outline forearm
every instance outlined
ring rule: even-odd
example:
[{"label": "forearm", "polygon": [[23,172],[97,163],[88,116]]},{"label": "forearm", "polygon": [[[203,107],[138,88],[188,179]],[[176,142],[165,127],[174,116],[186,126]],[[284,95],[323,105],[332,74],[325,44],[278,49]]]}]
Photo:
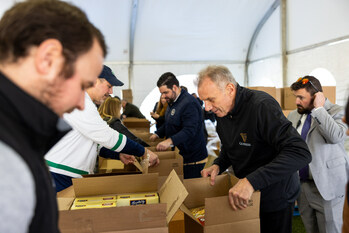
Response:
[{"label": "forearm", "polygon": [[104,158],[108,158],[115,159],[119,160],[120,159],[119,155],[120,157],[120,153],[118,152],[116,152],[104,147],[103,146],[100,150],[99,155],[100,156]]},{"label": "forearm", "polygon": [[312,118],[313,116],[314,123],[320,132],[321,134],[325,139],[327,143],[330,143],[335,144],[345,140],[346,136],[346,132],[347,128],[346,124],[342,121],[342,119],[344,115],[344,110],[342,110],[337,113],[333,116],[332,116],[327,112],[325,108],[320,108],[312,112]]},{"label": "forearm", "polygon": [[145,148],[139,144],[135,142],[130,139],[127,139],[127,141],[125,147],[119,152],[123,153],[136,156],[138,157],[142,157],[145,153]]}]

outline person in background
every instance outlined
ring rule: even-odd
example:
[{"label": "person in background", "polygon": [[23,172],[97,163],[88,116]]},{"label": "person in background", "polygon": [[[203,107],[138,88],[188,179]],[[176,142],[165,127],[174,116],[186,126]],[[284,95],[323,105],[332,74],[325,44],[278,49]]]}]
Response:
[{"label": "person in background", "polygon": [[95,104],[102,104],[105,99],[112,93],[112,86],[123,86],[122,82],[118,80],[112,72],[110,68],[104,65],[103,69],[99,76],[95,85],[87,90],[85,96],[85,104],[86,106],[84,110],[76,110],[68,114],[64,114],[64,118],[74,129],[63,137],[45,156],[46,162],[55,181],[56,187],[56,191],[58,192],[72,185],[72,178],[80,178],[86,174],[93,174],[98,153],[102,156],[109,156],[104,150],[121,153],[119,157],[122,162],[126,164],[133,163],[135,159],[134,156],[141,157],[145,159],[149,158],[149,166],[156,166],[159,162],[158,156],[151,151],[146,150],[144,147],[111,128],[100,116]]},{"label": "person in background", "polygon": [[56,195],[44,158],[45,153],[71,129],[61,118],[64,112],[70,112],[75,108],[84,109],[84,90],[90,87],[95,83],[97,76],[102,69],[103,61],[107,51],[103,36],[98,29],[91,24],[85,14],[78,8],[68,3],[60,1],[22,1],[15,4],[5,12],[0,21],[0,165],[0,232],[13,233],[23,232],[36,233],[58,233],[58,215]]},{"label": "person in background", "polygon": [[327,99],[322,91],[322,87],[318,79],[312,76],[306,76],[299,79],[291,85],[291,89],[296,98],[297,110],[291,112],[288,116],[288,118],[307,144],[312,155],[312,163],[299,170],[299,176],[301,184],[301,193],[297,201],[300,214],[306,230],[308,233],[321,232],[340,233],[342,226],[342,216],[346,183],[348,179],[349,168],[348,157],[344,147],[347,127],[342,120],[344,113],[343,107],[332,103]]},{"label": "person in background", "polygon": [[285,118],[279,105],[274,98],[265,92],[250,90],[239,85],[235,80],[228,68],[221,66],[208,66],[199,73],[197,81],[199,98],[204,101],[206,110],[215,113],[217,124],[217,132],[221,140],[221,149],[219,157],[215,160],[212,166],[202,170],[202,177],[210,177],[211,185],[214,185],[216,176],[232,166],[235,175],[240,180],[229,190],[228,199],[233,210],[247,208],[249,200],[255,190],[260,190],[261,194],[260,207],[260,223],[261,233],[292,233],[292,219],[295,201],[300,191],[299,181],[297,171],[311,161],[311,155],[305,143],[289,121]]},{"label": "person in background", "polygon": [[180,153],[183,157],[183,163],[184,179],[201,177],[200,172],[204,167],[208,157],[204,135],[202,110],[197,100],[186,91],[179,87],[179,83],[175,75],[169,72],[167,72],[160,77],[157,83],[161,96],[165,98],[168,104],[168,108],[165,115],[165,124],[158,129],[155,134],[151,135],[150,140],[154,140],[158,138],[162,138],[166,136],[167,139],[157,144],[156,149],[162,151],[174,146],[178,147]]},{"label": "person in background", "polygon": [[156,129],[158,130],[165,122],[165,115],[167,108],[168,104],[166,100],[163,96],[160,96],[160,100],[156,103],[153,110],[150,114],[152,118],[156,121]]},{"label": "person in background", "polygon": [[149,145],[141,139],[137,137],[132,133],[125,127],[120,119],[121,113],[121,102],[118,98],[114,97],[109,97],[99,106],[98,111],[103,120],[107,122],[109,126],[130,139],[140,144],[145,147],[149,147]]},{"label": "person in background", "polygon": [[181,85],[180,88],[186,91],[187,92],[188,92],[188,88],[185,86]]},{"label": "person in background", "polygon": [[199,102],[200,105],[203,109],[204,116],[204,120],[208,120],[207,119],[211,121],[213,124],[215,121],[215,117],[214,113],[213,113],[210,111],[206,111],[204,106],[204,102],[201,100],[200,99],[197,95],[196,93],[192,93],[191,95],[195,97]]},{"label": "person in background", "polygon": [[[342,233],[349,233],[349,183],[348,181],[347,186],[346,195],[344,204],[343,217],[343,224]],[[345,117],[343,118],[343,122],[347,124],[348,128],[349,126],[349,99],[348,97],[346,108]],[[348,137],[349,135],[349,128],[346,133],[347,135]]]},{"label": "person in background", "polygon": [[128,101],[124,99],[120,102],[122,103],[123,112],[121,116],[122,119],[129,117],[142,118],[142,119],[146,117],[141,113],[141,112],[137,106],[133,104],[126,102]]}]

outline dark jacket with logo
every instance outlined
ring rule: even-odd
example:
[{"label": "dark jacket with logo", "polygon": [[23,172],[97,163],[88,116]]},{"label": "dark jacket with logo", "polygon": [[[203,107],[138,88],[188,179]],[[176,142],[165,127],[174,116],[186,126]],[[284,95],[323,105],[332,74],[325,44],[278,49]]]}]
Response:
[{"label": "dark jacket with logo", "polygon": [[247,178],[255,190],[261,190],[261,212],[272,212],[285,208],[297,198],[300,189],[297,171],[305,166],[311,161],[311,155],[306,144],[292,125],[284,116],[279,105],[274,98],[264,92],[251,90],[241,87],[237,84],[237,91],[234,109],[226,116],[221,118],[217,117],[217,132],[222,142],[222,146],[220,155],[213,163],[219,165],[221,172],[232,165],[235,175],[239,178]]},{"label": "dark jacket with logo", "polygon": [[[33,211],[34,215],[29,226],[28,232],[39,233],[54,233],[59,232],[58,227],[58,213],[56,199],[56,193],[52,183],[53,182],[44,159],[44,156],[48,151],[66,132],[57,130],[58,116],[42,104],[21,90],[0,73],[0,141],[2,141],[14,150],[28,167],[32,174],[33,180],[35,185],[36,205]],[[18,195],[26,195],[26,193],[21,193]],[[1,179],[6,179],[6,177],[1,177]],[[7,166],[3,163],[2,166]],[[7,211],[2,209],[1,211]]]},{"label": "dark jacket with logo", "polygon": [[176,101],[172,104],[168,106],[165,115],[165,124],[160,129],[155,132],[160,138],[165,136],[172,139],[174,146],[177,146],[180,151],[180,153],[183,157],[185,163],[201,161],[207,157],[206,141],[204,135],[202,110],[197,100],[186,91],[182,89],[181,93]]}]

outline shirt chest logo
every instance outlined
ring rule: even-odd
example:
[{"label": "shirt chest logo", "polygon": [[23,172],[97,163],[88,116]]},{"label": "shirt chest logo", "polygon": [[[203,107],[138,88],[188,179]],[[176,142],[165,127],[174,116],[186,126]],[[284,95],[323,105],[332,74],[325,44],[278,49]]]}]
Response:
[{"label": "shirt chest logo", "polygon": [[175,114],[175,109],[172,109],[171,112],[171,116],[174,116]]},{"label": "shirt chest logo", "polygon": [[247,133],[240,133],[240,135],[242,139],[243,142],[241,142],[240,140],[239,145],[244,146],[246,146],[251,147],[251,143],[247,143]]}]

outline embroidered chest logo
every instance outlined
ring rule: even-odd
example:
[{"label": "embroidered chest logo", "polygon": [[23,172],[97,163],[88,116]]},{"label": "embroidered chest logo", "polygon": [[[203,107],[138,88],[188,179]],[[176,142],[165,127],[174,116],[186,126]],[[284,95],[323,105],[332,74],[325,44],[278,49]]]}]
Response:
[{"label": "embroidered chest logo", "polygon": [[243,142],[241,142],[240,140],[239,145],[244,146],[246,146],[251,147],[251,143],[247,143],[247,133],[240,133],[240,135],[242,139]]},{"label": "embroidered chest logo", "polygon": [[247,133],[240,133],[240,135],[244,143],[246,142],[247,138]]},{"label": "embroidered chest logo", "polygon": [[171,111],[171,115],[172,117],[175,113],[175,109],[172,109]]}]

